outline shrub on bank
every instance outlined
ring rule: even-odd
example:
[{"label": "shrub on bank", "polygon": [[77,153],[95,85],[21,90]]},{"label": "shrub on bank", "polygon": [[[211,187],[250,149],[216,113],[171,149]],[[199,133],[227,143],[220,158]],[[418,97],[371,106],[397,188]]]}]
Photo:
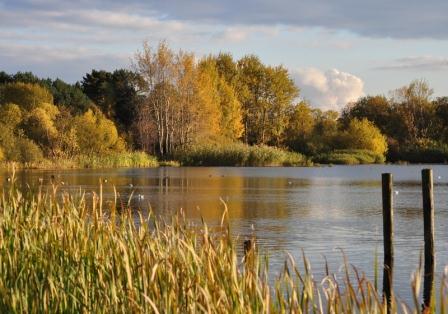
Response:
[{"label": "shrub on bank", "polygon": [[175,153],[175,158],[184,166],[297,166],[306,165],[307,161],[306,157],[298,153],[290,152],[278,148],[261,145],[257,146],[251,146],[239,143],[230,143],[232,144],[215,145],[211,144],[203,145],[196,145],[187,149],[181,150]]},{"label": "shrub on bank", "polygon": [[348,149],[346,150],[335,150],[329,153],[316,156],[313,160],[315,162],[325,164],[341,164],[350,165],[365,164],[384,163],[386,158],[382,155],[368,150]]},{"label": "shrub on bank", "polygon": [[399,162],[422,163],[448,163],[448,145],[436,145],[438,146],[422,147],[417,147],[419,146],[405,148],[398,150],[390,151],[388,154],[388,160],[392,162]]}]

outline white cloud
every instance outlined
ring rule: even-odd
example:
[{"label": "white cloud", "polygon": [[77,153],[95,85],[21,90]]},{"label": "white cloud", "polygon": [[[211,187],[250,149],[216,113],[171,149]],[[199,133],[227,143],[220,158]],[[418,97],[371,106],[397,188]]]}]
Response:
[{"label": "white cloud", "polygon": [[296,83],[301,90],[301,94],[303,98],[309,100],[312,106],[325,110],[334,110],[339,111],[348,103],[355,100],[364,95],[364,83],[362,79],[352,74],[335,69],[332,69],[325,72],[315,68],[304,68],[293,71]]},{"label": "white cloud", "polygon": [[217,33],[216,38],[220,40],[234,42],[241,42],[247,40],[251,36],[257,35],[263,37],[273,37],[277,36],[280,32],[281,28],[280,26],[254,26],[240,25],[236,25],[231,27],[227,27],[222,31]]}]

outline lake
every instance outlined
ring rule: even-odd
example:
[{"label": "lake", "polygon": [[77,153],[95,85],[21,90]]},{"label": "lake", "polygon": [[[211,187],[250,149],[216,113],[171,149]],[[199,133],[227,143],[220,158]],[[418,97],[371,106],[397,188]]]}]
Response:
[{"label": "lake", "polygon": [[[87,192],[98,191],[99,179],[103,178],[105,198],[113,199],[113,185],[117,188],[123,201],[127,201],[133,191],[132,205],[146,209],[150,205],[156,214],[168,215],[182,207],[190,219],[197,219],[202,216],[211,225],[219,223],[223,210],[222,198],[228,206],[232,232],[243,239],[255,233],[259,249],[270,254],[270,266],[272,273],[276,274],[282,266],[288,251],[300,262],[302,248],[310,261],[317,280],[324,274],[324,255],[327,259],[332,271],[338,271],[343,262],[341,248],[350,262],[373,279],[373,274],[375,251],[381,266],[382,260],[382,228],[381,173],[390,171],[394,177],[394,187],[398,194],[394,194],[395,218],[395,257],[394,282],[396,294],[404,300],[411,301],[410,276],[418,268],[420,254],[423,248],[423,221],[421,191],[421,170],[429,166],[367,165],[363,166],[344,166],[297,168],[229,168],[225,167],[195,168],[114,169],[104,170],[22,171],[18,173],[18,183],[38,186],[41,177],[44,185],[49,184],[51,176],[61,183],[64,190],[79,191],[79,187]],[[436,246],[436,262],[439,278],[448,260],[448,167],[443,165],[430,165],[434,172]],[[8,174],[3,171],[0,186],[7,186],[6,178]]]}]

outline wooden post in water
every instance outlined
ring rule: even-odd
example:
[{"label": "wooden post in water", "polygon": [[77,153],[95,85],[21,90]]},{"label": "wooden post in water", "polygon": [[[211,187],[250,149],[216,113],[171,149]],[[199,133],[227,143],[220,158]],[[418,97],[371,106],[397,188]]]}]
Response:
[{"label": "wooden post in water", "polygon": [[244,262],[246,271],[251,271],[252,269],[253,271],[255,259],[254,261],[255,253],[255,238],[250,238],[252,239],[245,240],[243,245],[244,251]]},{"label": "wooden post in water", "polygon": [[393,264],[394,260],[393,251],[393,197],[392,192],[393,188],[392,181],[392,174],[388,173],[382,173],[382,193],[383,215],[383,231],[384,253],[383,285],[383,298],[387,303],[387,313],[390,313],[392,300],[393,272]]},{"label": "wooden post in water", "polygon": [[433,187],[433,174],[431,169],[422,169],[422,184],[423,206],[424,230],[424,252],[425,256],[424,265],[424,279],[423,302],[423,312],[429,312],[431,301],[434,279],[435,260],[434,239],[434,210]]},{"label": "wooden post in water", "polygon": [[245,258],[247,258],[251,251],[253,246],[252,239],[247,239],[249,240],[245,240],[243,244],[244,248],[244,254]]}]

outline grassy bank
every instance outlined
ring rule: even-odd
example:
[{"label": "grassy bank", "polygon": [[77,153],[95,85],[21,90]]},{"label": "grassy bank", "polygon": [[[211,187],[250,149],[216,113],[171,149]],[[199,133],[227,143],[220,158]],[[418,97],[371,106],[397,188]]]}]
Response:
[{"label": "grassy bank", "polygon": [[381,155],[368,150],[350,150],[336,150],[326,154],[321,154],[313,158],[314,162],[322,164],[338,164],[351,165],[366,164],[385,163],[385,157]]},{"label": "grassy bank", "polygon": [[104,168],[141,167],[157,167],[159,164],[156,157],[147,154],[143,152],[121,152],[123,153],[118,153],[99,155],[79,155],[69,159],[65,159],[61,158],[57,159],[42,159],[38,161],[25,163],[18,163],[6,162],[0,163],[0,167],[7,168],[14,164],[16,168],[33,169],[69,169],[92,168]]},{"label": "grassy bank", "polygon": [[175,154],[175,159],[179,160],[182,166],[299,166],[308,165],[309,162],[305,156],[298,153],[290,152],[275,147],[263,146],[250,146],[239,143],[233,143],[225,145],[197,145],[185,150],[179,151]]},{"label": "grassy bank", "polygon": [[[239,244],[230,236],[224,207],[222,225],[211,233],[205,224],[193,227],[179,213],[167,222],[140,212],[138,222],[131,210],[103,202],[101,193],[93,195],[93,202],[88,202],[84,194],[57,196],[56,190],[48,194],[22,195],[9,184],[0,201],[0,313],[88,313],[286,313],[386,313],[376,281],[371,282],[353,267],[346,264],[342,276],[329,273],[322,281],[315,281],[306,258],[298,267],[292,258],[287,258],[284,270],[275,276],[274,284],[268,284],[269,274],[265,259],[252,249],[244,261],[237,253]],[[421,311],[418,301],[410,309],[393,299],[393,309],[407,309],[408,313]],[[446,281],[443,277],[440,292],[443,306],[447,306]],[[420,275],[412,282],[414,294],[418,295]]]}]

